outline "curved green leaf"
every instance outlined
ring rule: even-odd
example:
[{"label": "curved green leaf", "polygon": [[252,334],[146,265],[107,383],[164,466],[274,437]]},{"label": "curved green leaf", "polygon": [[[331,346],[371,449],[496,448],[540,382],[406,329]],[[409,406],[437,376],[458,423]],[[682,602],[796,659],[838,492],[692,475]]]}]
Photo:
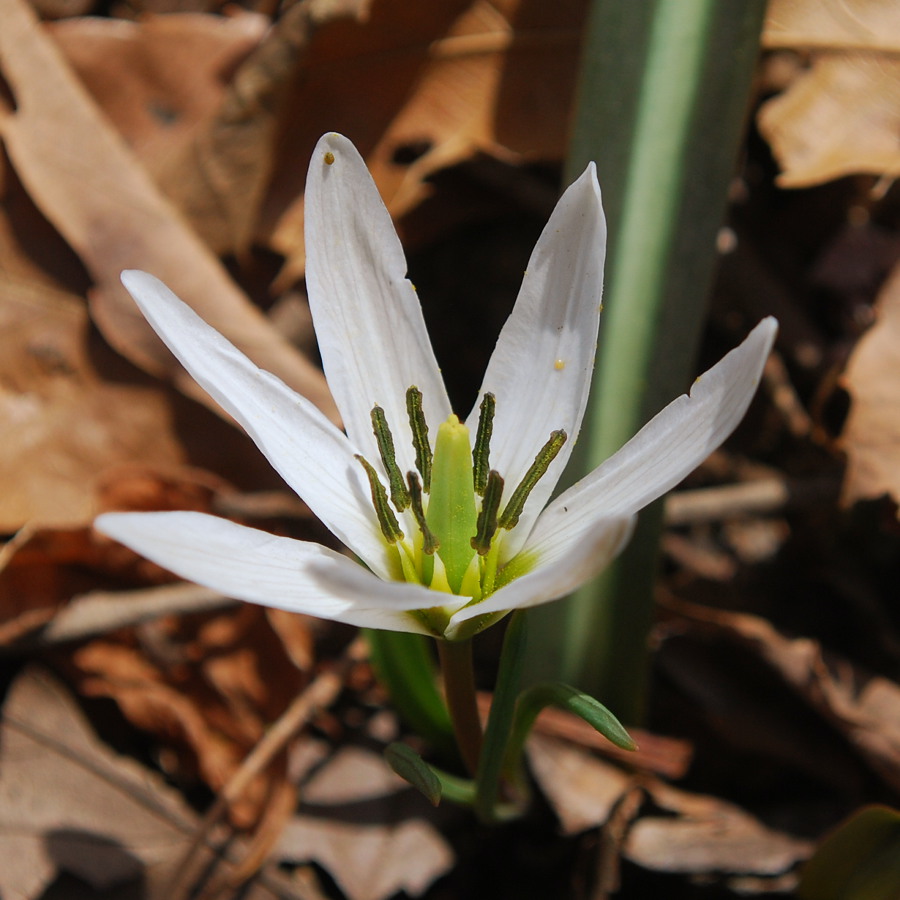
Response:
[{"label": "curved green leaf", "polygon": [[884,806],[872,806],[858,811],[822,841],[815,853],[803,869],[798,894],[804,900],[896,900],[900,895],[900,811]]},{"label": "curved green leaf", "polygon": [[523,691],[518,700],[508,748],[511,759],[518,759],[537,716],[546,706],[553,706],[577,715],[620,749],[632,751],[637,749],[637,745],[615,716],[602,704],[594,698],[571,686],[563,683],[545,683],[533,686]]},{"label": "curved green leaf", "polygon": [[443,798],[462,805],[471,806],[475,804],[475,781],[452,775],[426,762],[408,745],[398,742],[393,742],[385,749],[384,754],[386,760],[394,772],[418,790],[436,807]]}]

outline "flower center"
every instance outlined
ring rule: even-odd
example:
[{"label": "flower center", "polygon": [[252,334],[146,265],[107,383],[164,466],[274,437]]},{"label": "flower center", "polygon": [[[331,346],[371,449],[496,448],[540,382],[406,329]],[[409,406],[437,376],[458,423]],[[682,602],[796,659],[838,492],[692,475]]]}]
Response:
[{"label": "flower center", "polygon": [[384,538],[396,553],[399,577],[447,593],[471,596],[477,603],[507,581],[499,564],[503,535],[516,527],[529,495],[564,445],[566,432],[554,430],[500,511],[505,485],[504,478],[490,466],[490,446],[496,402],[493,393],[483,395],[474,443],[467,427],[453,414],[439,426],[432,452],[419,389],[411,386],[407,392],[407,409],[417,468],[404,476],[397,463],[393,437],[382,408],[376,405],[371,412],[372,425],[387,481],[386,489],[377,470],[363,456],[356,456],[367,473],[377,520]]}]

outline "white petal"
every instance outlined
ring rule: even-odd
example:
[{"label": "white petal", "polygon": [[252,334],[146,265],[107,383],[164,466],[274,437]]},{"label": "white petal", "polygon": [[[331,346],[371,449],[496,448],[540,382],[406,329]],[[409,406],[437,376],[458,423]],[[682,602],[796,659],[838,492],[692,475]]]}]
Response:
[{"label": "white petal", "polygon": [[[164,512],[156,513],[111,513],[97,517],[95,528],[179,576],[235,598],[272,607],[365,627],[424,633],[425,629],[407,611],[419,607],[419,596],[403,590],[409,585],[386,583],[347,558],[323,546],[277,536],[196,512]],[[341,591],[339,574],[353,570],[352,589]]]},{"label": "white petal", "polygon": [[642,430],[614,455],[551,503],[539,518],[524,548],[540,546],[556,539],[578,541],[591,530],[595,521],[602,518],[631,516],[675,486],[727,438],[742,419],[755,392],[777,331],[775,319],[762,320],[741,345],[695,381],[689,395],[679,397],[653,418]]},{"label": "white petal", "polygon": [[[504,497],[508,498],[553,430],[563,429],[569,438],[559,455],[532,492],[517,528],[509,536],[509,549],[513,554],[526,537],[533,521],[547,501],[569,457],[581,426],[591,381],[599,323],[606,241],[606,226],[594,167],[592,163],[559,201],[532,254],[514,309],[502,330],[478,396],[490,391],[497,397],[490,463],[505,479]],[[479,413],[477,405],[467,422],[474,435]]]},{"label": "white petal", "polygon": [[404,473],[415,468],[406,408],[406,392],[411,385],[421,389],[425,414],[432,436],[451,411],[443,381],[435,359],[414,288],[406,278],[406,260],[389,215],[359,154],[348,138],[332,133],[321,138],[312,156],[305,196],[307,270],[306,275],[309,300],[325,374],[351,440],[377,466],[379,458],[369,415],[376,404],[383,408],[395,441],[398,463]]},{"label": "white petal", "polygon": [[195,313],[156,278],[140,271],[123,271],[122,280],[151,325],[195,380],[244,428],[275,469],[337,537],[361,557],[377,574],[385,576],[388,571],[385,548],[376,522],[367,481],[349,440],[311,403],[272,374],[260,369]]},{"label": "white petal", "polygon": [[535,569],[514,580],[483,601],[464,608],[454,614],[446,636],[452,638],[461,624],[467,620],[492,613],[533,606],[555,600],[570,593],[599,572],[620,552],[632,534],[634,518],[595,521],[588,532],[582,533],[578,541],[560,540],[554,536],[544,543],[531,546],[528,551],[536,558]]}]

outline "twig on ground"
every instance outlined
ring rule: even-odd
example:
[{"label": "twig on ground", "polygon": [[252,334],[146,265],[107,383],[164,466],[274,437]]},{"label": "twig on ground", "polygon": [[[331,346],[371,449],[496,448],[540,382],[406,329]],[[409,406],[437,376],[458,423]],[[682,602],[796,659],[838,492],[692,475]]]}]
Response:
[{"label": "twig on ground", "polygon": [[76,597],[63,609],[37,634],[0,649],[2,654],[19,654],[62,643],[83,640],[168,615],[183,615],[225,608],[238,602],[212,590],[187,583],[179,583],[164,586],[128,591],[115,592],[97,591]]},{"label": "twig on ground", "polygon": [[807,504],[815,501],[836,502],[840,487],[838,478],[824,476],[802,480],[789,480],[777,477],[760,479],[741,483],[680,492],[671,495],[667,498],[665,508],[665,520],[668,525],[683,525],[778,512],[790,507]]},{"label": "twig on ground", "polygon": [[198,850],[206,845],[211,831],[230,805],[236,801],[254,778],[264,770],[318,711],[332,704],[343,687],[346,676],[352,666],[367,657],[367,647],[364,637],[358,636],[348,647],[336,665],[315,678],[311,683],[292,703],[266,733],[220,792],[215,802],[200,822],[192,843],[177,869],[165,894],[171,900],[185,900],[192,895],[193,887],[190,869]]},{"label": "twig on ground", "polygon": [[774,406],[779,410],[790,433],[794,438],[807,438],[814,432],[814,423],[806,410],[792,382],[782,356],[774,351],[767,361],[763,375],[763,379]]}]

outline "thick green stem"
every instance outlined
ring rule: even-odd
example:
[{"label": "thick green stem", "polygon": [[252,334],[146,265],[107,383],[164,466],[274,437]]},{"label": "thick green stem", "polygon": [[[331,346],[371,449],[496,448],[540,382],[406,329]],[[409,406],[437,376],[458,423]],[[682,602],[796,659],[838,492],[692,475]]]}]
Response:
[{"label": "thick green stem", "polygon": [[475,687],[471,640],[459,641],[437,640],[444,683],[445,695],[460,753],[468,772],[474,777],[477,771],[483,743],[483,732],[477,705],[477,696]]},{"label": "thick green stem", "polygon": [[393,704],[408,725],[437,752],[444,765],[455,766],[459,761],[452,725],[443,699],[438,689],[436,668],[429,638],[418,634],[367,629],[365,633],[370,650],[371,659],[379,680],[389,693]]},{"label": "thick green stem", "polygon": [[522,769],[520,753],[509,754],[509,742],[514,725],[516,703],[519,692],[527,642],[525,611],[519,610],[512,614],[505,636],[484,743],[484,747],[477,776],[476,812],[484,822],[495,822],[514,817],[523,813],[529,800],[529,793]]},{"label": "thick green stem", "polygon": [[[572,466],[573,480],[601,463],[679,392],[688,389],[716,255],[715,235],[720,226],[747,105],[765,7],[765,0],[648,0],[642,3],[595,0],[587,36],[568,175],[570,182],[591,158],[597,162],[609,227],[604,312],[591,403]],[[584,587],[570,602],[534,612],[533,642],[529,658],[529,681],[563,679],[604,700],[630,723],[641,720],[647,671],[647,641],[661,522],[659,509],[646,511],[628,550],[595,584]]]}]

